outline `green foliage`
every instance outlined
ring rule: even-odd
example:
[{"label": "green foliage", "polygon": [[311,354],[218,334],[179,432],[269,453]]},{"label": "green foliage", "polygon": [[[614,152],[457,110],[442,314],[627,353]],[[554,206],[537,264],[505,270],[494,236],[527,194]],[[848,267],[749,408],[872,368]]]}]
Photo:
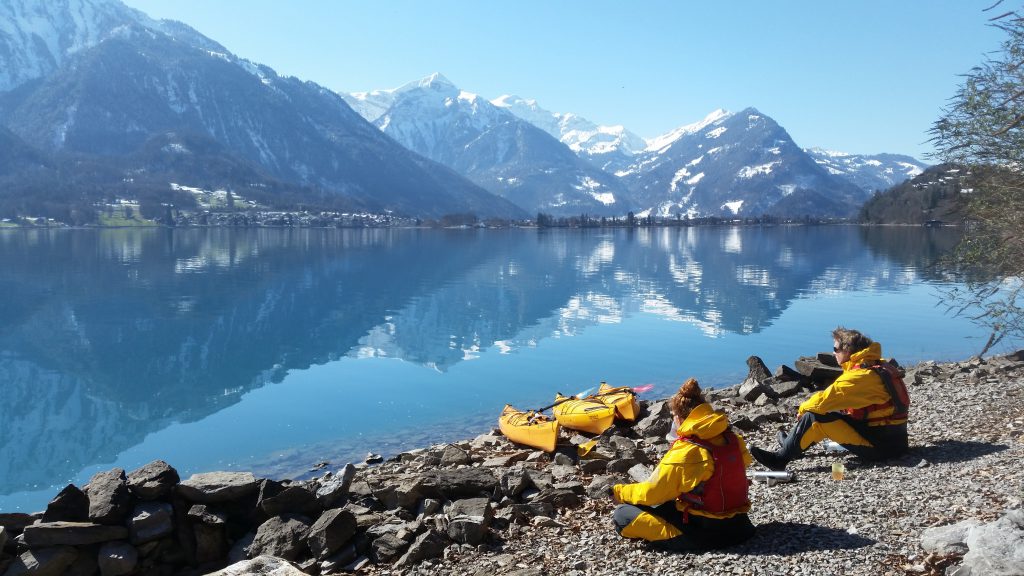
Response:
[{"label": "green foliage", "polygon": [[862,206],[859,216],[859,221],[872,224],[923,224],[930,221],[940,221],[944,223],[960,223],[965,217],[961,189],[961,180],[966,171],[953,165],[944,164],[939,166],[932,167],[916,177],[882,192],[877,192]]},{"label": "green foliage", "polygon": [[968,73],[963,84],[931,131],[938,158],[970,168],[970,174],[963,184],[971,189],[967,210],[971,223],[964,238],[947,263],[949,269],[962,275],[967,281],[966,288],[947,293],[947,303],[951,310],[958,313],[981,309],[971,317],[992,329],[992,336],[981,354],[1006,336],[1017,338],[1024,336],[1024,295],[1021,288],[1024,275],[1024,120],[1024,19],[1014,10],[993,19],[993,25],[1007,33],[1000,51]]}]

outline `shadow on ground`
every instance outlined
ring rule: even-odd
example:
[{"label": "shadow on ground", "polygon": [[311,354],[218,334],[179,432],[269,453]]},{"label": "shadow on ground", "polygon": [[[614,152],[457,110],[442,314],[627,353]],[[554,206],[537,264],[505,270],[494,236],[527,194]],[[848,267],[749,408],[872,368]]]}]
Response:
[{"label": "shadow on ground", "polygon": [[750,540],[739,546],[722,550],[726,552],[749,555],[786,555],[806,552],[836,550],[850,550],[873,545],[876,541],[857,534],[851,534],[844,530],[815,525],[792,522],[771,522],[757,526],[756,534]]},{"label": "shadow on ground", "polygon": [[908,456],[916,456],[924,459],[931,463],[945,463],[964,462],[1009,449],[1008,445],[974,441],[944,440],[929,446],[916,446],[911,449]]}]

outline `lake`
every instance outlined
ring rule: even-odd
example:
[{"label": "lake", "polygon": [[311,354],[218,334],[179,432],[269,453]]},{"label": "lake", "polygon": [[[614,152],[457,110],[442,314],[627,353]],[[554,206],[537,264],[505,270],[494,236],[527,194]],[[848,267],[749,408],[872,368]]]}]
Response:
[{"label": "lake", "polygon": [[957,242],[956,230],[912,227],[780,226],[588,230],[232,229],[0,230],[0,392],[0,512],[40,510],[69,481],[83,486],[93,473],[119,466],[129,471],[157,458],[168,461],[184,478],[195,472],[243,469],[274,477],[300,477],[318,462],[329,461],[332,470],[371,452],[385,454],[474,436],[492,428],[504,403],[532,409],[551,403],[556,391],[572,394],[606,381],[614,385],[655,384],[645,398],[667,397],[685,377],[697,377],[705,387],[731,385],[745,377],[747,356],[760,355],[770,369],[831,347],[830,331],[838,325],[857,328],[883,343],[883,353],[903,362],[962,359],[980,351],[988,334],[936,304],[944,281],[928,265]]}]

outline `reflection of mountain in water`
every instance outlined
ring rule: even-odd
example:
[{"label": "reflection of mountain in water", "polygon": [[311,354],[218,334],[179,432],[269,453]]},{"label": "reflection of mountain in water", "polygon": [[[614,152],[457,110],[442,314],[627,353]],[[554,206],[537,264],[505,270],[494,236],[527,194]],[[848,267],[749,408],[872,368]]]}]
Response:
[{"label": "reflection of mountain in water", "polygon": [[170,423],[200,419],[238,401],[244,392],[281,378],[287,371],[350,356],[392,356],[444,370],[493,346],[504,350],[533,345],[552,335],[571,335],[594,323],[615,321],[643,311],[696,324],[709,335],[758,332],[777,318],[793,299],[817,290],[867,286],[881,289],[903,285],[938,239],[907,252],[912,260],[893,265],[872,256],[889,245],[896,255],[920,229],[881,238],[846,227],[775,228],[696,228],[617,231],[219,230],[19,231],[0,234],[0,326],[0,382],[6,401],[0,405],[0,494],[13,492],[105,462]]}]

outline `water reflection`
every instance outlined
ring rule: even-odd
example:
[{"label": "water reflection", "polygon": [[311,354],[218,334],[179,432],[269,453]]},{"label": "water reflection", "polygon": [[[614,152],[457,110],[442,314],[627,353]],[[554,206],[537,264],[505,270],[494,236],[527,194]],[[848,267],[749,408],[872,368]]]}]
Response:
[{"label": "water reflection", "polygon": [[507,354],[599,325],[617,324],[633,314],[646,313],[693,325],[709,337],[756,333],[771,325],[796,298],[828,291],[862,289],[881,291],[900,288],[928,274],[927,264],[956,241],[952,235],[930,230],[841,227],[698,228],[615,231],[227,230],[8,231],[0,234],[0,292],[0,384],[5,400],[0,407],[0,494],[20,492],[107,461],[167,426],[200,420],[238,402],[245,393],[282,380],[286,373],[346,358],[397,358],[444,372],[491,349]]}]

